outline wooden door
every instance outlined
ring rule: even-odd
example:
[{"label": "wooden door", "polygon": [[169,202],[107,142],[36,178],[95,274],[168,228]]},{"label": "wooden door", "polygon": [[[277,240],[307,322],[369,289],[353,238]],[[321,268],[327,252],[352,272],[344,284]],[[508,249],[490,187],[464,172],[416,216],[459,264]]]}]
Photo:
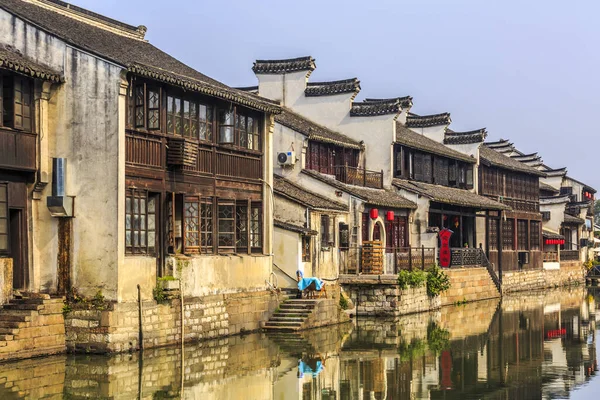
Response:
[{"label": "wooden door", "polygon": [[10,254],[13,261],[13,289],[25,289],[27,285],[27,277],[25,253],[25,249],[26,245],[25,240],[25,236],[23,228],[24,225],[23,210],[17,209],[10,209],[9,212],[10,226],[9,230],[10,238]]}]

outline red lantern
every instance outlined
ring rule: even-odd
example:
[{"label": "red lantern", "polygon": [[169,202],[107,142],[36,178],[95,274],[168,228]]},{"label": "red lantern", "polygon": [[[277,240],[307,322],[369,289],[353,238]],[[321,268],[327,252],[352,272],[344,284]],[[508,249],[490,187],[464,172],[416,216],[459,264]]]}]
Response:
[{"label": "red lantern", "polygon": [[394,219],[394,212],[392,211],[387,211],[386,216],[386,220],[389,221],[393,221]]},{"label": "red lantern", "polygon": [[373,220],[378,218],[378,209],[371,209],[370,212],[370,218],[373,219]]}]

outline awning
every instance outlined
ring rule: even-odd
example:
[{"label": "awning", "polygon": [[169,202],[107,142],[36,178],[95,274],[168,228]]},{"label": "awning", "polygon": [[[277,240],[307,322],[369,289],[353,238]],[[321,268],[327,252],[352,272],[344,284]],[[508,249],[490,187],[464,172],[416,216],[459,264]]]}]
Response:
[{"label": "awning", "polygon": [[294,232],[305,235],[309,235],[314,236],[318,234],[318,232],[317,231],[308,229],[302,226],[278,220],[274,220],[274,226],[282,229]]},{"label": "awning", "polygon": [[25,57],[20,53],[9,48],[0,47],[0,68],[8,69],[21,74],[35,78],[37,78],[53,82],[60,82],[64,81],[63,74],[59,72],[35,62]]}]

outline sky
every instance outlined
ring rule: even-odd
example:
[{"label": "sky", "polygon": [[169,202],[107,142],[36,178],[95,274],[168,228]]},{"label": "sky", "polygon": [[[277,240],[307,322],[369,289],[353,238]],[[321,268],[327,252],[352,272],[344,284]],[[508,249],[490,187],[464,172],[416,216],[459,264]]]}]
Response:
[{"label": "sky", "polygon": [[600,176],[594,167],[595,141],[599,132],[597,119],[600,109],[600,25],[597,21],[600,5],[599,1],[511,0],[317,0],[288,1],[262,0],[193,1],[175,0],[71,0],[74,4],[133,25],[145,25],[148,29],[146,37],[151,43],[206,75],[232,86],[254,86],[258,83],[251,69],[254,60],[290,58],[310,55],[316,59],[317,68],[310,77],[311,82],[359,77],[362,89],[357,100],[367,97],[379,98],[412,95],[414,104],[412,111],[419,114],[451,112],[452,130],[461,131],[486,127],[489,133],[488,140],[509,139],[525,154],[537,152],[551,168],[567,167],[570,176],[600,190]]}]

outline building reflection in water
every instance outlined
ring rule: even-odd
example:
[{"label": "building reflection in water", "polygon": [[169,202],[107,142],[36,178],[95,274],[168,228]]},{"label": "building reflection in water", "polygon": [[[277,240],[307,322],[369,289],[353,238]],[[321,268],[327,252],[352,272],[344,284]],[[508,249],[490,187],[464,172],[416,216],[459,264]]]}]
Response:
[{"label": "building reflection in water", "polygon": [[501,302],[494,300],[444,308],[438,312],[409,315],[396,320],[359,319],[355,323],[297,333],[256,334],[186,346],[183,359],[181,348],[161,348],[134,354],[123,354],[111,357],[95,356],[57,356],[0,365],[0,399],[40,398],[177,399],[274,399],[315,400],[348,399],[352,400],[429,398],[434,399],[466,399],[471,398],[514,399],[561,398],[572,396],[575,388],[588,384],[600,389],[600,378],[596,378],[597,362],[595,311],[599,294],[581,288],[506,297]]}]

